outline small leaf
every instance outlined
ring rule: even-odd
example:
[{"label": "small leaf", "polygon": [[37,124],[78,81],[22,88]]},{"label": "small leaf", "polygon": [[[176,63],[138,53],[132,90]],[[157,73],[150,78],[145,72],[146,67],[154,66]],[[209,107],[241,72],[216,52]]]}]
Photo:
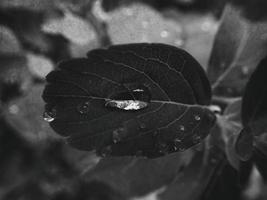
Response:
[{"label": "small leaf", "polygon": [[198,143],[207,136],[216,119],[214,115],[205,105],[209,105],[211,96],[209,83],[202,68],[192,56],[180,49],[162,44],[130,44],[113,46],[107,49],[97,49],[89,52],[88,57],[70,60],[61,63],[58,70],[51,72],[47,77],[48,84],[44,90],[43,97],[49,107],[54,108],[58,114],[50,124],[53,129],[61,135],[68,136],[67,141],[73,146],[85,150],[97,149],[98,154],[123,156],[124,155],[141,155],[151,157],[155,157],[178,151],[183,151]]},{"label": "small leaf", "polygon": [[266,22],[251,22],[244,18],[240,9],[229,4],[225,8],[221,24],[217,33],[209,63],[208,72],[208,76],[211,81],[214,92],[219,95],[221,94],[225,95],[226,94],[233,96],[242,94],[244,87],[249,75],[262,58],[266,55],[266,46],[267,42],[266,33],[267,29]]}]

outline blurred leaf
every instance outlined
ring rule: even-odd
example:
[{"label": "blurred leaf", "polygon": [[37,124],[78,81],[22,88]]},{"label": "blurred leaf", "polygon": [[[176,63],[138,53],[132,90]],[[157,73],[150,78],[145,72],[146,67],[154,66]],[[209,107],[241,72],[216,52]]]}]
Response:
[{"label": "blurred leaf", "polygon": [[214,44],[209,64],[208,72],[208,76],[212,83],[215,94],[223,94],[228,93],[228,95],[234,95],[230,93],[240,94],[247,80],[249,74],[256,66],[262,58],[266,55],[267,41],[266,33],[267,29],[266,22],[261,22],[253,23],[245,19],[241,14],[239,9],[231,5],[227,5],[224,12],[221,26],[219,28]]},{"label": "blurred leaf", "polygon": [[105,158],[100,161],[94,169],[85,174],[87,180],[96,180],[107,184],[111,186],[115,191],[119,191],[119,193],[123,194],[127,197],[138,197],[143,196],[165,186],[167,187],[176,177],[179,172],[191,162],[192,157],[194,153],[191,151],[187,151],[183,153],[176,153],[168,155],[167,156],[155,159],[150,159],[130,157],[112,158]]},{"label": "blurred leaf", "polygon": [[15,53],[19,53],[21,49],[21,48],[20,44],[18,40],[12,31],[8,28],[4,26],[0,26],[0,54]]},{"label": "blurred leaf", "polygon": [[168,44],[173,45],[180,47],[184,46],[184,39],[183,32],[182,28],[180,24],[173,20],[163,18],[159,12],[150,7],[140,3],[136,3],[125,7],[119,8],[109,13],[101,13],[101,18],[104,15],[106,19],[108,27],[108,32],[110,37],[113,44],[131,43],[144,42],[155,42]]},{"label": "blurred leaf", "polygon": [[51,47],[51,43],[47,37],[41,32],[41,24],[42,24],[45,17],[45,15],[43,12],[39,12],[20,8],[1,9],[0,7],[0,24],[2,24],[10,28],[15,34],[21,43],[22,47],[26,48],[24,49],[40,52],[48,52]]},{"label": "blurred leaf", "polygon": [[13,97],[17,96],[22,92],[28,89],[29,86],[31,82],[31,76],[27,68],[26,64],[26,60],[24,56],[13,54],[9,54],[4,55],[0,55],[0,98],[2,102],[6,102],[13,98]]},{"label": "blurred leaf", "polygon": [[33,10],[42,10],[47,9],[53,7],[54,3],[54,1],[50,1],[34,0],[22,0],[24,1],[18,0],[1,0],[0,5],[0,7],[5,8],[21,8]]},{"label": "blurred leaf", "polygon": [[43,97],[47,104],[47,120],[55,131],[64,136],[68,136],[67,141],[76,148],[87,150],[96,149],[98,153],[115,155],[119,156],[140,154],[145,156],[154,157],[177,151],[182,151],[198,143],[207,135],[215,120],[214,114],[207,107],[193,104],[210,104],[210,90],[209,83],[202,68],[189,54],[182,50],[171,46],[160,44],[130,44],[113,46],[106,50],[102,49],[94,50],[88,53],[88,58],[75,59],[63,62],[59,66],[59,70],[50,73],[47,77],[48,84],[44,92]]},{"label": "blurred leaf", "polygon": [[53,131],[49,128],[48,124],[44,121],[42,117],[43,109],[43,102],[41,96],[44,86],[42,85],[38,85],[32,87],[30,91],[29,91],[23,96],[12,101],[5,107],[4,114],[9,124],[13,127],[20,133],[21,133],[24,138],[31,142],[35,144],[46,144],[46,142],[50,140],[54,140],[59,137],[53,133]]},{"label": "blurred leaf", "polygon": [[96,34],[92,25],[91,24],[80,17],[76,16],[69,12],[65,12],[63,17],[58,19],[53,19],[48,21],[42,25],[42,30],[47,33],[54,34],[61,34],[72,42],[80,45],[84,45],[89,43],[96,38]]},{"label": "blurred leaf", "polygon": [[26,56],[27,60],[27,64],[29,68],[30,71],[33,75],[34,76],[38,78],[44,79],[47,74],[54,69],[54,64],[49,59],[45,57],[40,55],[37,55],[29,53]]}]

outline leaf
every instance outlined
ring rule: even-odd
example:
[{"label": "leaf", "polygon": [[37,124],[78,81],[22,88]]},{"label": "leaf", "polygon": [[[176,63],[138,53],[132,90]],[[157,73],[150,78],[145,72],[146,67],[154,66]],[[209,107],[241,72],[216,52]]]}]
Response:
[{"label": "leaf", "polygon": [[26,55],[28,67],[30,71],[35,77],[43,79],[49,72],[53,70],[54,66],[53,62],[47,58],[43,56],[33,54],[29,53]]},{"label": "leaf", "polygon": [[108,34],[109,35],[113,44],[121,44],[143,42],[156,42],[174,45],[181,48],[184,44],[184,36],[183,29],[180,24],[175,20],[171,20],[162,16],[161,13],[149,6],[142,3],[134,3],[127,6],[120,7],[113,11],[106,13],[102,11],[102,13],[100,8],[94,10],[97,10],[96,15],[100,18],[105,19],[106,17]]},{"label": "leaf", "polygon": [[94,29],[92,25],[91,25],[86,21],[83,18],[76,16],[69,12],[65,12],[63,17],[58,19],[53,19],[46,22],[42,25],[42,30],[47,33],[54,34],[61,34],[72,42],[79,45],[85,45],[95,40],[96,34]]},{"label": "leaf", "polygon": [[264,0],[241,0],[243,1],[237,0],[230,0],[233,4],[239,6],[242,10],[242,11],[246,18],[247,18],[254,21],[265,20],[267,16],[266,13],[267,2]]},{"label": "leaf", "polygon": [[251,22],[244,18],[239,8],[237,8],[231,5],[227,5],[225,8],[221,24],[216,36],[208,68],[208,76],[211,82],[215,94],[230,95],[240,95],[242,92],[249,75],[257,65],[262,58],[266,55],[266,46],[267,42],[266,33],[267,29],[266,22]]},{"label": "leaf", "polygon": [[109,186],[113,188],[113,190],[127,197],[141,197],[161,188],[166,187],[173,182],[178,174],[190,163],[194,155],[194,151],[187,151],[183,153],[178,153],[170,154],[166,156],[155,159],[150,159],[130,157],[123,157],[103,158],[94,168],[84,175],[85,179],[90,182],[96,180]]},{"label": "leaf", "polygon": [[257,136],[262,134],[263,132],[267,131],[267,90],[267,57],[261,61],[251,76],[249,81],[247,84],[243,98],[242,109],[242,121],[244,126],[248,126],[251,127],[253,134]]},{"label": "leaf", "polygon": [[8,28],[4,26],[0,26],[0,52],[1,54],[14,53],[19,53],[21,49],[21,48],[20,44],[18,40],[12,31]]},{"label": "leaf", "polygon": [[237,154],[238,155],[240,160],[245,161],[249,160],[251,158],[253,151],[253,136],[250,129],[249,128],[245,128],[240,131],[242,132],[240,132],[235,145],[235,150]]},{"label": "leaf", "polygon": [[267,57],[260,62],[260,63],[255,70],[251,76],[247,84],[243,98],[241,111],[242,123],[244,128],[241,132],[237,140],[236,149],[239,155],[245,160],[249,159],[252,153],[252,149],[254,138],[258,136],[258,142],[255,143],[256,147],[260,144],[259,140],[260,136],[264,134],[267,130],[267,108],[266,104],[267,98],[267,89],[266,85],[267,69],[266,67],[267,63]]},{"label": "leaf", "polygon": [[215,182],[211,182],[216,180],[220,174],[221,169],[225,166],[224,160],[224,156],[222,151],[215,147],[210,149],[209,148],[209,152],[205,160],[205,156],[203,156],[203,152],[199,152],[195,154],[195,156],[192,161],[184,170],[177,174],[175,180],[168,186],[164,192],[159,195],[159,200],[176,200],[178,196],[180,200],[197,200],[201,198],[208,189],[208,185]]},{"label": "leaf", "polygon": [[[208,105],[210,101],[210,90],[209,83],[201,66],[196,62],[194,58],[184,51],[164,44],[129,44],[125,45],[111,46],[108,50],[100,49],[90,51],[87,58],[75,59],[63,62],[59,66],[59,70],[50,73],[47,77],[48,84],[45,89],[43,95],[48,112],[54,109],[56,114],[50,124],[56,132],[67,137],[68,143],[77,148],[85,150],[91,150],[96,149],[99,154],[107,154],[120,156],[127,155],[139,155],[154,157],[177,151],[183,151],[198,143],[207,135],[215,120],[214,114],[206,107],[201,105]],[[126,106],[118,106],[122,102],[128,104],[133,102],[127,100],[147,101],[147,105],[142,109],[130,110],[122,109]],[[143,91],[138,94],[134,91]],[[109,101],[113,101],[111,107]]]}]

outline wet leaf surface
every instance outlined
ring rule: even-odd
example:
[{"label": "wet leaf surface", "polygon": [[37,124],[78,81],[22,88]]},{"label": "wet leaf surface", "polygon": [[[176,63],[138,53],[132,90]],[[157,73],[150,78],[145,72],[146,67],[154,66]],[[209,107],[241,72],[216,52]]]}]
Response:
[{"label": "wet leaf surface", "polygon": [[[210,86],[203,70],[193,57],[184,51],[171,46],[160,44],[131,44],[125,45],[111,46],[108,50],[100,49],[90,51],[87,58],[75,59],[63,62],[59,66],[59,70],[50,73],[47,77],[48,84],[44,90],[43,97],[47,104],[45,109],[49,112],[52,108],[56,110],[56,115],[50,125],[58,134],[69,136],[67,140],[72,146],[85,150],[96,149],[99,154],[112,155],[133,155],[137,154],[150,157],[155,157],[177,151],[183,151],[199,142],[207,135],[215,120],[214,114],[204,106],[210,104]],[[137,105],[141,108],[127,110],[127,100],[146,102],[145,106]]]}]

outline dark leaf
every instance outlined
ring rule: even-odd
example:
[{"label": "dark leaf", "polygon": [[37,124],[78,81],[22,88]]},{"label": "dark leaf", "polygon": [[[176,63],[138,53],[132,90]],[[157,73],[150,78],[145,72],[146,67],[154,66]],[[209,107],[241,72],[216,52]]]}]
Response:
[{"label": "dark leaf", "polygon": [[198,152],[195,156],[192,161],[184,170],[177,174],[175,180],[166,189],[163,193],[159,195],[159,200],[177,200],[175,199],[184,200],[199,200],[207,189],[208,185],[212,183],[212,181],[216,181],[216,180],[220,174],[221,170],[224,166],[225,158],[222,151],[215,147],[210,149],[207,157],[203,156],[203,152]]},{"label": "dark leaf", "polygon": [[176,177],[178,173],[182,170],[190,163],[193,156],[198,157],[191,151],[187,151],[183,153],[176,153],[155,159],[150,159],[130,157],[110,158],[104,158],[97,164],[95,168],[84,175],[87,181],[91,181],[96,180],[110,186],[116,191],[128,197],[132,197],[143,196],[154,191],[158,189],[169,185]]},{"label": "dark leaf", "polygon": [[244,18],[240,9],[231,5],[226,5],[224,12],[222,22],[216,35],[212,52],[209,63],[208,72],[208,76],[211,81],[215,94],[220,95],[225,95],[236,96],[242,94],[245,85],[249,75],[262,58],[266,55],[266,45],[267,41],[265,35],[267,29],[266,22],[261,22],[253,23]]},{"label": "dark leaf", "polygon": [[267,4],[266,0],[230,0],[234,5],[239,6],[242,10],[242,11],[246,18],[247,18],[254,21],[265,20],[267,17],[266,10]]},{"label": "dark leaf", "polygon": [[248,128],[243,128],[238,137],[236,142],[235,147],[236,152],[239,157],[240,160],[245,161],[249,160],[252,155],[253,151],[253,136],[250,129]]},{"label": "dark leaf", "polygon": [[265,155],[260,151],[256,149],[254,153],[253,160],[255,163],[257,167],[265,182],[267,181],[267,156]]},{"label": "dark leaf", "polygon": [[68,136],[67,141],[73,146],[85,150],[96,149],[99,154],[124,156],[122,155],[142,155],[150,157],[155,157],[177,151],[183,151],[198,143],[207,135],[215,120],[214,114],[204,105],[209,105],[211,96],[210,86],[203,70],[194,58],[184,51],[171,46],[160,44],[130,44],[126,45],[111,46],[108,50],[98,49],[88,52],[88,58],[75,59],[63,62],[59,66],[59,70],[51,72],[47,77],[48,84],[44,90],[43,97],[47,104],[47,112],[55,110],[56,114],[50,124],[53,129],[61,135]]},{"label": "dark leaf", "polygon": [[255,145],[259,151],[261,151],[267,158],[267,134],[266,132],[264,133],[259,136],[254,138],[255,142],[254,140]]},{"label": "dark leaf", "polygon": [[266,105],[267,99],[267,57],[261,61],[257,68],[253,73],[246,87],[246,89],[243,97],[242,110],[242,121],[244,126],[249,126],[251,129],[254,135],[258,136],[267,130],[267,103]]},{"label": "dark leaf", "polygon": [[265,142],[260,140],[261,136],[266,132],[267,128],[267,107],[266,103],[267,99],[267,89],[266,85],[267,69],[266,67],[267,63],[267,57],[260,62],[260,63],[256,69],[251,76],[249,81],[246,87],[245,92],[243,97],[241,113],[243,127],[244,127],[239,136],[237,140],[236,146],[236,150],[239,155],[241,160],[248,160],[252,154],[253,144],[257,147],[258,144],[260,149],[264,148],[263,147],[261,142]]}]

